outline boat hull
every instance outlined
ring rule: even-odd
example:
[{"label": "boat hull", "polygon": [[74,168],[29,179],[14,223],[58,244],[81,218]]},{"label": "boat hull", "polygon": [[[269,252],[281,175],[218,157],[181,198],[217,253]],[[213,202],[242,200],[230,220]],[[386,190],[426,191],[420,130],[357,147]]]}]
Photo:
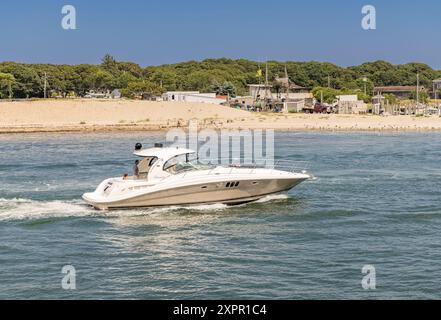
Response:
[{"label": "boat hull", "polygon": [[231,205],[255,201],[260,199],[268,195],[276,194],[288,191],[306,179],[307,178],[292,178],[288,179],[282,179],[238,180],[230,182],[221,181],[217,182],[205,183],[175,188],[164,189],[159,191],[147,192],[143,194],[129,197],[115,201],[107,201],[95,197],[93,193],[84,194],[83,198],[87,203],[96,208],[104,210],[109,209],[115,209],[145,207],[188,205],[208,204],[219,203]]}]

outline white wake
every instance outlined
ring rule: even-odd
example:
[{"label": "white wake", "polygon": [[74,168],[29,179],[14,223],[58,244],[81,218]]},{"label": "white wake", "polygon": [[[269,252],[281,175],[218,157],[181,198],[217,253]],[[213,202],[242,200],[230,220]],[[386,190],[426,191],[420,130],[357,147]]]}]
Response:
[{"label": "white wake", "polygon": [[[230,206],[223,204],[191,205],[193,206],[176,206],[122,210],[98,211],[86,205],[82,200],[61,200],[43,201],[17,198],[9,199],[0,198],[0,221],[16,220],[58,218],[95,216],[96,217],[132,217],[148,215],[158,215],[166,213],[172,213],[177,211],[194,212],[194,211],[202,213],[209,212],[221,212],[238,206]],[[262,203],[278,200],[287,199],[288,195],[284,194],[267,196],[255,202]]]}]

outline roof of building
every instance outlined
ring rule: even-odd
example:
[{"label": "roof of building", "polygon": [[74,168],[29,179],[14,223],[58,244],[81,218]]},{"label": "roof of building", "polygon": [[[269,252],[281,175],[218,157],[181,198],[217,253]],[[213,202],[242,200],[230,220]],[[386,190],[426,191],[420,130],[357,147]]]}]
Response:
[{"label": "roof of building", "polygon": [[197,91],[169,91],[165,92],[165,94],[198,94],[201,92]]},{"label": "roof of building", "polygon": [[250,84],[247,86],[251,87],[255,87],[266,88],[264,87],[268,88],[272,88],[272,85],[268,84],[269,85],[261,84]]},{"label": "roof of building", "polygon": [[[374,89],[375,91],[390,92],[412,92],[417,90],[417,86],[383,86],[379,87],[375,87]],[[426,89],[422,86],[419,87],[420,91],[424,90]]]},{"label": "roof of building", "polygon": [[441,82],[441,78],[433,80],[433,82]]},{"label": "roof of building", "polygon": [[337,95],[336,97],[341,101],[358,101],[358,96],[356,95]]},{"label": "roof of building", "polygon": [[305,89],[305,87],[303,87],[290,80],[289,78],[285,77],[276,77],[275,80],[280,83],[281,83],[286,86],[289,82],[289,88],[292,89]]}]

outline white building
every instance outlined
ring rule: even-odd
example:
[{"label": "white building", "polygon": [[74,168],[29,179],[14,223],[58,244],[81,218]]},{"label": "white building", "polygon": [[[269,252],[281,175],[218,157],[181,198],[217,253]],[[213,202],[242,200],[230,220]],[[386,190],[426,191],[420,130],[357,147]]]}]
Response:
[{"label": "white building", "polygon": [[367,105],[365,102],[358,100],[358,96],[356,95],[339,95],[341,96],[337,96],[337,113],[342,114],[366,114],[368,110]]},{"label": "white building", "polygon": [[164,101],[188,102],[208,103],[215,104],[221,104],[227,101],[223,98],[218,98],[215,93],[201,93],[198,91],[169,91],[171,92],[166,92],[163,96]]},{"label": "white building", "polygon": [[338,102],[357,102],[358,100],[358,96],[356,95],[338,95],[340,96],[336,96]]},{"label": "white building", "polygon": [[118,89],[116,89],[111,92],[110,90],[102,91],[96,91],[92,90],[88,91],[84,97],[84,98],[93,99],[120,99],[121,97],[121,91]]},{"label": "white building", "polygon": [[[278,98],[285,99],[283,111],[286,113],[287,112],[292,113],[290,112],[298,113],[303,112],[304,108],[308,106],[312,107],[314,104],[314,98],[312,93],[302,93],[300,92],[296,93],[288,93],[288,97],[285,93],[281,93]],[[277,94],[272,94],[275,95]],[[273,97],[276,98],[278,97]]]}]

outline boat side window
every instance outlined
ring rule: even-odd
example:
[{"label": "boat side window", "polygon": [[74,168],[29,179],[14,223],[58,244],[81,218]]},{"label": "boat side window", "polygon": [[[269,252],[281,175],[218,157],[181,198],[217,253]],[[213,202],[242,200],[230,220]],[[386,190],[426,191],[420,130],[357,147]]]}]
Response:
[{"label": "boat side window", "polygon": [[139,176],[140,179],[146,179],[151,168],[158,159],[157,157],[152,157],[150,158],[145,158],[138,164]]},{"label": "boat side window", "polygon": [[185,154],[183,155],[179,155],[174,157],[170,159],[164,164],[163,169],[163,170],[168,172],[172,174],[176,174],[176,173],[201,169],[201,166],[196,163],[195,164],[196,159],[192,160],[189,159],[189,154]]},{"label": "boat side window", "polygon": [[164,164],[163,169],[163,170],[168,172],[171,173],[176,173],[176,167],[178,163],[184,162],[186,161],[185,156],[186,155],[178,155],[180,156],[176,156],[170,159]]}]

